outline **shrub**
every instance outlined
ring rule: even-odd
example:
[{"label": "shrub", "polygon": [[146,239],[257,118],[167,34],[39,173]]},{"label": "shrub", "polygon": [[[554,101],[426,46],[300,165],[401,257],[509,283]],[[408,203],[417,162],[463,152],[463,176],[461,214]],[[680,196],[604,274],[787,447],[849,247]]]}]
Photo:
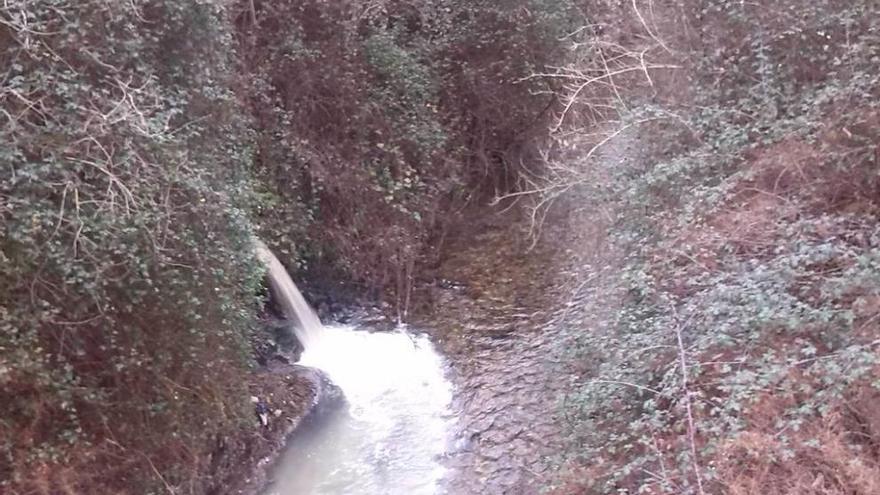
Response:
[{"label": "shrub", "polygon": [[86,1],[45,0],[36,2],[9,1],[0,11],[2,58],[8,71],[2,81],[2,138],[0,274],[0,401],[4,408],[0,424],[0,491],[39,493],[91,491],[146,493],[163,485],[197,492],[218,436],[237,427],[247,409],[244,379],[249,357],[246,338],[261,277],[250,250],[247,126],[233,92],[230,69],[234,46],[222,1],[191,3],[153,1],[138,5]]},{"label": "shrub", "polygon": [[[858,439],[843,432],[852,422],[870,422],[862,412],[845,419],[848,402],[871,392],[876,372],[876,299],[880,291],[877,218],[876,100],[880,85],[874,70],[880,26],[868,12],[876,11],[875,2],[775,2],[773,6],[716,1],[684,3],[679,11],[657,4],[654,12],[639,3],[596,12],[606,23],[585,32],[579,44],[604,47],[630,76],[610,76],[600,57],[577,58],[577,63],[545,77],[574,79],[571,89],[596,76],[609,83],[562,95],[577,110],[564,122],[558,155],[577,162],[547,164],[555,173],[533,189],[544,194],[534,205],[543,209],[563,192],[585,198],[593,209],[611,212],[609,256],[594,252],[590,270],[604,274],[602,290],[614,301],[612,316],[593,326],[566,325],[579,340],[580,384],[566,401],[566,416],[570,419],[573,467],[567,483],[589,493],[762,493],[772,487],[782,493],[870,493],[869,472],[878,460],[864,445],[878,442],[873,431]],[[853,479],[819,480],[815,473],[833,471],[846,463]],[[809,478],[795,467],[799,461],[816,469]],[[585,302],[582,314],[610,312]]]}]

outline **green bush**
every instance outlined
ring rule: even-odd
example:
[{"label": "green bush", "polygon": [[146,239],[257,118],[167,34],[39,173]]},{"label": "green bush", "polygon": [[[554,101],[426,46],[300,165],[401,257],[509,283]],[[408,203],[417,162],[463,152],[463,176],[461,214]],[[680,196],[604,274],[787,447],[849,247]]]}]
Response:
[{"label": "green bush", "polygon": [[[804,450],[821,443],[816,424],[834,424],[859,391],[872,386],[876,376],[876,298],[880,292],[877,156],[878,39],[877,2],[781,2],[765,5],[714,1],[683,4],[687,18],[670,18],[668,10],[650,14],[651,34],[639,23],[608,24],[598,40],[633,44],[632,51],[676,64],[687,87],[656,71],[653,82],[643,81],[600,96],[616,107],[612,129],[646,120],[622,134],[626,144],[583,164],[588,169],[571,179],[593,207],[613,212],[608,251],[620,254],[604,273],[608,279],[598,290],[610,295],[596,304],[613,305],[612,315],[596,326],[565,325],[580,343],[574,359],[584,371],[564,407],[570,425],[573,465],[595,468],[578,484],[589,493],[645,492],[732,493],[731,465],[746,461],[731,454],[731,446],[750,435],[762,435],[781,446],[782,458],[766,460],[773,470],[790,461],[804,463]],[[772,471],[764,480],[768,492],[799,484]],[[855,439],[848,441],[857,462],[874,462]],[[611,14],[610,19],[634,18],[629,6]],[[758,481],[760,473],[743,468],[739,476]],[[582,315],[606,310],[584,302]],[[583,177],[600,177],[602,187],[584,183]],[[625,38],[627,27],[644,33],[642,37]],[[825,456],[813,474],[834,462]],[[654,41],[654,35],[665,39],[667,50]]]},{"label": "green bush", "polygon": [[253,317],[260,272],[251,253],[248,128],[232,90],[233,40],[223,2],[190,3],[154,1],[137,5],[89,1],[44,0],[36,2],[8,2],[1,12],[0,56],[9,69],[2,81],[2,170],[0,174],[0,260],[0,403],[4,409],[0,421],[0,490],[56,492],[61,489],[145,493],[162,482],[196,491],[218,435],[236,427],[247,410],[244,382],[249,356],[246,336]]}]

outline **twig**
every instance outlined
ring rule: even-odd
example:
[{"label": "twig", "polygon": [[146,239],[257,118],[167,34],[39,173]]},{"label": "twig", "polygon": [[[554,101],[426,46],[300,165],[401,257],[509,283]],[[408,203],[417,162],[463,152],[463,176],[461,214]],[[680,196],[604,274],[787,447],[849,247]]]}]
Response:
[{"label": "twig", "polygon": [[663,68],[670,69],[679,69],[681,66],[673,65],[647,65],[641,64],[636,66],[627,67],[611,72],[606,72],[598,76],[588,78],[575,88],[571,95],[568,97],[568,101],[565,106],[553,129],[554,132],[560,129],[563,125],[567,116],[583,91],[587,88],[597,83],[604,82],[608,79],[613,77],[631,72],[638,71],[647,72],[648,69],[659,69]]},{"label": "twig", "polygon": [[632,5],[635,12],[643,26],[651,38],[655,40],[664,50],[671,54],[672,50],[657,36],[649,26],[647,22],[641,13],[638,7],[636,0],[632,0]]},{"label": "twig", "polygon": [[673,312],[675,316],[676,324],[675,329],[677,342],[679,350],[679,357],[682,380],[682,387],[687,417],[688,427],[688,437],[690,446],[692,462],[697,484],[698,492],[701,495],[705,495],[697,452],[696,441],[696,430],[688,384],[688,379],[686,357],[686,353],[682,337],[682,324],[678,323],[679,320],[677,311],[673,305]]},{"label": "twig", "polygon": [[599,379],[595,379],[590,381],[590,383],[608,384],[628,386],[634,388],[644,391],[650,392],[656,395],[666,395],[662,391],[648,387],[629,382],[624,381],[610,380]]},{"label": "twig", "polygon": [[[660,451],[654,431],[651,431],[651,446],[655,453],[657,457],[661,472],[661,476],[660,478],[661,483],[665,483],[672,487],[676,486],[676,483],[674,483],[670,477],[664,461],[662,452]],[[676,491],[679,491],[677,487],[676,487]],[[654,474],[652,473],[648,472],[650,474]]]}]

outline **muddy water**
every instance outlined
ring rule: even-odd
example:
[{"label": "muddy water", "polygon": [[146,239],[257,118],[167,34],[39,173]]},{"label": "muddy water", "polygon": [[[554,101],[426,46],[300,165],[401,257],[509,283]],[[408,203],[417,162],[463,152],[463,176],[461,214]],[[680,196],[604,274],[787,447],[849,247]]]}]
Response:
[{"label": "muddy water", "polygon": [[456,382],[455,406],[459,413],[456,448],[449,456],[450,475],[446,484],[450,493],[459,494],[485,493],[500,494],[538,493],[540,487],[549,482],[551,457],[560,452],[559,423],[556,415],[564,378],[549,372],[559,363],[545,351],[554,346],[550,335],[538,335],[531,338],[513,336],[504,342],[492,341],[493,337],[473,340],[474,349],[467,354],[468,363],[459,366]]},{"label": "muddy water", "polygon": [[453,495],[536,494],[552,480],[552,458],[563,449],[559,408],[569,375],[561,355],[565,347],[558,329],[560,302],[565,299],[566,286],[558,261],[566,256],[545,245],[529,251],[522,231],[512,227],[508,219],[498,219],[494,226],[490,219],[454,236],[448,256],[435,271],[433,281],[417,287],[416,298],[423,306],[414,319],[414,326],[428,332],[431,337],[401,332],[371,332],[345,327],[327,327],[318,343],[307,348],[301,363],[323,369],[344,391],[350,405],[296,435],[272,476],[275,481],[266,495],[449,494]]}]

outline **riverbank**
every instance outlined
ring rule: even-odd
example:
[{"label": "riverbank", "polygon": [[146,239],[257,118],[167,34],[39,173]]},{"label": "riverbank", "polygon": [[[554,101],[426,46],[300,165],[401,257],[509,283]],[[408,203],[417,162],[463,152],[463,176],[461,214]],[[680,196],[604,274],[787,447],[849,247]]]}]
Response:
[{"label": "riverbank", "polygon": [[[346,400],[340,388],[319,369],[299,364],[304,348],[290,330],[290,322],[282,317],[282,312],[273,298],[268,298],[257,330],[250,338],[255,354],[256,367],[249,377],[248,393],[268,408],[268,425],[261,427],[255,410],[252,418],[235,433],[219,441],[211,459],[211,481],[208,493],[214,495],[253,495],[264,493],[272,483],[272,472],[283,459],[283,454],[297,435],[306,434],[313,427],[320,428],[323,420],[345,405]],[[362,305],[354,311],[351,294],[346,291],[334,298],[324,286],[310,294],[312,300],[321,302],[323,320],[352,322],[382,331],[390,330],[394,327],[390,315],[384,314],[381,306]],[[387,304],[384,311],[390,313],[391,309]]]},{"label": "riverbank", "polygon": [[[283,312],[274,297],[268,297],[259,323],[249,340],[254,353],[255,367],[248,376],[247,388],[254,410],[252,416],[234,433],[217,441],[217,445],[211,456],[210,476],[212,480],[206,493],[214,495],[250,495],[262,493],[270,482],[270,472],[294,434],[302,425],[316,420],[342,405],[344,401],[340,390],[319,370],[298,364],[304,348],[291,330],[291,322],[283,316]],[[268,421],[266,425],[261,424],[256,411],[257,402],[266,408]]]},{"label": "riverbank", "polygon": [[216,495],[233,494],[249,495],[258,493],[267,481],[269,469],[285,445],[290,436],[316,406],[320,398],[320,386],[314,376],[314,371],[304,367],[277,362],[272,362],[252,375],[249,391],[266,404],[270,411],[268,424],[262,428],[255,413],[250,424],[243,425],[237,434],[219,441],[211,461],[215,480],[208,493]]}]

